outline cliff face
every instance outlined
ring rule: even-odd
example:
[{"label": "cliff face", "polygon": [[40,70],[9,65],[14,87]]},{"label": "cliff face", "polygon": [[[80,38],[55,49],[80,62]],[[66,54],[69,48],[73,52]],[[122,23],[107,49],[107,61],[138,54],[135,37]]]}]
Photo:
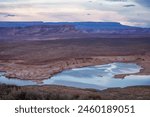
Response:
[{"label": "cliff face", "polygon": [[40,26],[36,26],[20,27],[1,27],[0,30],[0,35],[3,36],[1,35],[8,36],[20,36],[35,35],[48,35],[54,33],[60,33],[71,32],[75,32],[76,30],[74,26],[68,25],[54,25],[48,26],[42,25]]},{"label": "cliff face", "polygon": [[38,39],[67,39],[74,38],[101,37],[106,37],[104,38],[110,37],[108,38],[112,37],[116,38],[116,35],[119,35],[119,37],[123,35],[135,37],[139,37],[140,35],[144,36],[143,35],[150,37],[150,29],[148,28],[144,28],[134,27],[122,25],[120,23],[110,22],[71,22],[73,23],[63,22],[54,23],[48,22],[50,23],[37,22],[33,23],[35,22],[16,22],[18,23],[12,22],[0,22],[0,39],[31,39],[29,40]]}]

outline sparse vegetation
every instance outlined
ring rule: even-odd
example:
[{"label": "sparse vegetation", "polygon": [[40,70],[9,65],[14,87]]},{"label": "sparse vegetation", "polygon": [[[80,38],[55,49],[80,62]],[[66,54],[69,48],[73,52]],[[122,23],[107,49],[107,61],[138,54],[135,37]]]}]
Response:
[{"label": "sparse vegetation", "polygon": [[125,100],[123,99],[130,100],[134,100],[138,99],[145,100],[149,100],[150,98],[150,86],[139,86],[135,87],[119,88],[108,89],[106,90],[100,91],[92,89],[81,89],[68,87],[60,86],[29,86],[21,87],[5,85],[0,85],[0,99],[3,100],[98,100],[102,99],[107,100],[113,99],[114,100]]},{"label": "sparse vegetation", "polygon": [[70,88],[59,86],[40,86],[42,87],[34,86],[18,87],[16,86],[0,85],[0,99],[9,100],[89,100],[89,99],[93,100],[97,99],[101,99],[101,98],[100,94],[95,93],[97,92],[85,90],[80,89]]}]

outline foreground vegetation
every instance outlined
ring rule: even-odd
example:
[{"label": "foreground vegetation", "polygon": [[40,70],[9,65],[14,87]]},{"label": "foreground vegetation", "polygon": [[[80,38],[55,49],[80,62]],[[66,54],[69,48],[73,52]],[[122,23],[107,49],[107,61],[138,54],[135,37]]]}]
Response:
[{"label": "foreground vegetation", "polygon": [[116,88],[99,91],[91,89],[80,89],[68,87],[60,86],[28,86],[22,87],[5,85],[1,84],[3,85],[0,85],[0,99],[3,100],[96,100],[105,99],[103,100],[110,99],[108,100],[113,99],[113,100],[117,99],[121,100],[121,99],[125,100],[124,99],[130,100],[131,99],[135,100],[138,99],[146,100],[145,99],[149,100],[150,98],[150,86],[129,87],[125,88]]},{"label": "foreground vegetation", "polygon": [[63,87],[61,86],[28,86],[22,87],[12,86],[4,85],[0,85],[0,99],[7,100],[61,100],[65,100],[84,99],[101,99],[100,94],[99,94],[94,91],[88,91],[79,89]]}]

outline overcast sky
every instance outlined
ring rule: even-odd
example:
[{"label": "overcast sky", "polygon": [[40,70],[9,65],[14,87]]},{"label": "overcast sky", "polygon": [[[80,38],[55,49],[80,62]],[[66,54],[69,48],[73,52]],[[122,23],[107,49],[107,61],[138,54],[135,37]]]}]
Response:
[{"label": "overcast sky", "polygon": [[77,21],[75,22],[84,21],[97,21],[102,22],[100,21],[107,22],[119,22],[123,24],[138,26],[146,27],[150,27],[150,0],[24,0],[0,0],[0,21],[42,21],[57,22],[61,21],[62,22],[68,22]]}]

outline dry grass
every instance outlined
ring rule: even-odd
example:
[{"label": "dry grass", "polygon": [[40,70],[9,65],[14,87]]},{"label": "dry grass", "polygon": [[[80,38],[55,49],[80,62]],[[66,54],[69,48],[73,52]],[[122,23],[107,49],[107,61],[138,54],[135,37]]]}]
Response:
[{"label": "dry grass", "polygon": [[101,99],[101,95],[93,91],[83,90],[81,89],[69,88],[61,86],[40,86],[42,87],[34,86],[36,87],[32,86],[20,87],[14,86],[0,85],[0,99],[9,100],[61,100],[87,100],[88,99],[92,100]]},{"label": "dry grass", "polygon": [[29,86],[21,87],[4,85],[0,85],[0,99],[7,100],[102,100],[100,99],[107,100],[146,100],[150,100],[150,86],[141,86],[133,87],[121,88],[117,88],[109,89],[101,91],[90,89],[81,89],[68,87],[60,86]]}]

